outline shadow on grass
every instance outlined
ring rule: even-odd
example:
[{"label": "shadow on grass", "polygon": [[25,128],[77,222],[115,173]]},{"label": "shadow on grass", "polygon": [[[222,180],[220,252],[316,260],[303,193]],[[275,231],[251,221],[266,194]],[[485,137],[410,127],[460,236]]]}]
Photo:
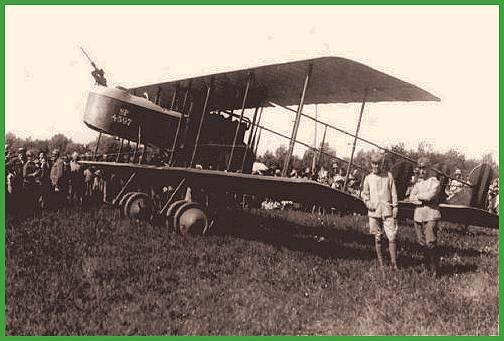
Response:
[{"label": "shadow on grass", "polygon": [[[304,222],[293,221],[284,217],[264,215],[245,211],[228,211],[225,221],[218,224],[218,226],[212,233],[216,235],[225,235],[243,239],[262,242],[277,247],[311,254],[326,259],[354,259],[370,261],[375,259],[374,238],[368,234],[356,229],[347,221],[340,226],[333,227],[315,226],[310,226]],[[404,268],[417,267],[423,264],[423,248],[415,242],[407,239],[400,239],[399,243],[400,249],[400,266]],[[465,257],[478,257],[481,252],[472,248],[460,248],[449,245],[442,245],[439,249],[439,256],[447,258],[454,255]],[[445,265],[442,270],[443,275],[476,271],[477,265]],[[388,256],[387,248],[388,244],[385,240],[383,249],[384,255]]]},{"label": "shadow on grass", "polygon": [[453,265],[449,264],[441,264],[439,271],[439,275],[442,277],[450,277],[456,274],[459,274],[472,272],[476,272],[477,268],[478,268],[476,264],[457,264]]}]

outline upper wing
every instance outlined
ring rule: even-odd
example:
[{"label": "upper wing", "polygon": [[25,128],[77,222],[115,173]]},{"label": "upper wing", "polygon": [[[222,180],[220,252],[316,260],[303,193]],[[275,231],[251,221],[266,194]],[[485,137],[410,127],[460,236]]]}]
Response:
[{"label": "upper wing", "polygon": [[[322,57],[320,58],[263,66],[184,79],[136,87],[129,90],[140,96],[145,92],[151,98],[158,98],[161,106],[170,108],[174,93],[182,94],[190,87],[192,96],[201,97],[206,93],[207,86],[214,80],[214,87],[210,109],[229,110],[240,109],[242,105],[243,92],[250,72],[253,76],[253,81],[246,104],[247,108],[256,107],[269,101],[285,106],[297,105],[300,100],[300,95],[308,69],[312,66],[312,72],[307,93],[305,97],[305,104],[362,102],[364,91],[368,91],[366,102],[403,101],[439,101],[439,98],[416,86],[354,61],[338,57]],[[178,96],[181,101],[182,96]]]}]

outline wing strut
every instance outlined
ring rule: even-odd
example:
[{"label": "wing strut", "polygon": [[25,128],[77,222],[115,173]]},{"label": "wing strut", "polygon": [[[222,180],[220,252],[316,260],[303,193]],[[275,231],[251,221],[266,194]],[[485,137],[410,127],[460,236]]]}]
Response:
[{"label": "wing strut", "polygon": [[116,161],[114,162],[119,162],[121,154],[122,154],[122,151],[124,142],[124,138],[121,138],[120,143],[119,150],[116,157]]},{"label": "wing strut", "polygon": [[364,90],[364,95],[359,115],[358,124],[357,124],[355,136],[352,148],[351,154],[346,173],[343,188],[343,190],[346,190],[349,176],[351,169],[353,161],[354,155],[355,150],[359,132],[363,113],[365,106],[368,92],[368,88]]},{"label": "wing strut", "polygon": [[95,146],[94,158],[93,156],[95,162],[97,159],[97,154],[100,142],[102,136],[102,132],[100,130],[99,135],[97,141],[96,148]]},{"label": "wing strut", "polygon": [[[227,167],[227,171],[229,171],[231,167],[234,154],[234,152],[239,131],[241,127],[241,125],[243,118],[244,113],[249,91],[251,82],[252,81],[253,73],[249,72],[245,89],[245,92],[243,98],[241,111],[238,124],[235,130],[235,131],[232,148],[231,147],[231,152],[229,158]],[[246,155],[246,151],[245,149],[245,153]]]},{"label": "wing strut", "polygon": [[192,85],[192,81],[191,79],[185,93],[181,112],[182,114],[179,119],[177,126],[177,128],[171,151],[170,156],[168,163],[168,165],[172,166],[174,162],[174,158],[175,150],[178,144],[178,141],[180,133],[182,122],[184,118],[184,115],[187,102],[191,89]]},{"label": "wing strut", "polygon": [[282,172],[282,176],[285,177],[287,176],[288,169],[292,155],[297,136],[300,120],[305,98],[306,93],[309,83],[311,76],[313,66],[314,65],[310,64],[307,71],[300,100],[298,107],[296,118],[292,133],[290,140],[289,148],[283,167]]},{"label": "wing strut", "polygon": [[[297,143],[311,150],[317,151],[318,150],[321,154],[329,157],[329,158],[337,160],[346,163],[348,163],[348,161],[330,154],[317,149],[312,146],[301,141],[294,141]],[[258,125],[256,126],[260,128],[260,133],[263,130],[284,138],[289,140],[289,137],[266,127],[264,126]],[[356,167],[364,171],[368,170],[364,167],[358,165],[354,165],[354,167]]]},{"label": "wing strut", "polygon": [[319,165],[320,167],[321,155],[323,152],[323,148],[325,141],[327,130],[327,125],[326,127],[325,125],[324,130],[322,141],[321,143],[319,152],[315,155],[317,155],[317,159],[316,163],[318,169]]},{"label": "wing strut", "polygon": [[201,132],[208,105],[212,90],[213,90],[214,80],[213,76],[211,80],[209,86],[207,86],[207,91],[205,100],[199,125],[195,142],[192,155],[189,166],[190,168],[194,166],[193,165],[196,154],[198,147]]},{"label": "wing strut", "polygon": [[[365,139],[361,137],[357,137],[357,140],[364,142],[381,150],[387,153],[389,153],[399,157],[412,163],[416,165],[417,161],[407,156],[381,146],[369,140]],[[335,126],[319,120],[317,122],[325,126],[352,137],[356,137],[356,135]],[[297,111],[288,107],[269,101],[268,103],[276,107],[283,108],[291,112],[297,112]],[[453,177],[435,168],[430,168],[435,172],[444,176],[450,179],[454,179]],[[302,116],[315,121],[316,119],[308,115],[302,113],[301,116]],[[474,187],[471,184],[462,180],[457,180],[467,186]],[[346,162],[348,161],[342,160]]]},{"label": "wing strut", "polygon": [[[246,146],[242,162],[241,171],[242,169],[242,172],[245,167],[246,160],[247,156],[247,151],[249,148],[251,144],[252,140],[253,126],[255,125],[258,111],[260,107],[258,106],[257,106],[254,112],[253,116],[252,125],[250,126],[250,130]],[[262,111],[262,107],[261,105],[261,109]]]}]

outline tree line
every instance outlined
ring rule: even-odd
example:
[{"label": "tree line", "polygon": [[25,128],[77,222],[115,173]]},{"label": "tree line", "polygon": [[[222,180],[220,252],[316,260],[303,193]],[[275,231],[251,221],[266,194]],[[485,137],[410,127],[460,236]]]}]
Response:
[{"label": "tree line", "polygon": [[[435,150],[431,144],[424,142],[420,142],[416,150],[406,148],[402,142],[386,148],[415,160],[424,156],[429,158],[433,164],[443,164],[452,172],[458,168],[467,176],[473,168],[482,163],[488,163],[493,166],[497,175],[499,170],[498,166],[491,153],[483,155],[480,159],[469,158],[455,149],[451,149],[443,153]],[[94,154],[98,138],[87,144],[77,143],[63,134],[58,133],[48,139],[21,138],[10,132],[6,132],[5,142],[9,149],[14,152],[22,146],[28,150],[48,152],[57,149],[63,154],[69,155],[76,151],[82,155],[89,153]],[[336,149],[326,142],[319,146],[320,153],[311,149],[306,150],[301,158],[294,155],[291,159],[290,167],[296,169],[304,169],[312,167],[330,169],[335,161],[340,166],[346,167],[346,163],[336,160]],[[282,169],[288,151],[286,145],[281,145],[274,151],[267,150],[263,155],[258,156],[258,160],[270,168]],[[97,152],[99,155],[108,154],[113,155],[119,152],[121,140],[112,137],[103,135]],[[354,154],[354,163],[367,168],[370,155],[377,150],[360,150]],[[391,153],[385,153],[385,167],[389,168],[402,158]],[[123,144],[123,153],[134,149],[134,142],[130,145]],[[348,157],[341,157],[348,162]]]},{"label": "tree line", "polygon": [[[10,132],[7,132],[5,136],[5,143],[7,148],[12,152],[16,152],[21,147],[31,151],[48,153],[56,149],[59,150],[62,155],[70,155],[74,152],[81,154],[79,155],[94,154],[98,140],[98,137],[88,144],[84,144],[75,142],[70,138],[60,133],[54,135],[48,139],[43,139],[21,138]],[[102,135],[97,153],[98,155],[109,154],[113,155],[119,152],[121,140],[108,136]],[[134,149],[134,143],[129,146],[125,143],[122,150],[124,153]]]}]

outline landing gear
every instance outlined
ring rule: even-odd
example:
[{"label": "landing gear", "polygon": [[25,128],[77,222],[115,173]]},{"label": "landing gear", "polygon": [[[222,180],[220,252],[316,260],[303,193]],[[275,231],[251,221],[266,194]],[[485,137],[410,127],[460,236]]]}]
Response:
[{"label": "landing gear", "polygon": [[199,203],[192,201],[191,188],[187,186],[186,191],[185,198],[181,200],[172,201],[173,199],[182,195],[184,179],[179,184],[174,192],[162,208],[157,208],[153,200],[147,193],[141,192],[129,192],[122,196],[119,202],[119,206],[122,217],[127,217],[133,221],[146,221],[157,222],[162,224],[164,223],[168,229],[173,230],[183,235],[201,235],[205,234],[211,225],[207,213],[208,211],[205,206]]},{"label": "landing gear", "polygon": [[123,196],[119,202],[119,209],[121,217],[123,217],[127,216],[127,213],[125,213],[125,204],[129,198],[137,192],[128,192]]},{"label": "landing gear", "polygon": [[194,202],[187,202],[180,206],[176,211],[174,217],[174,227],[180,234],[185,235],[189,234],[204,235],[209,227],[209,222],[206,214],[204,210],[203,206],[198,203]]},{"label": "landing gear", "polygon": [[193,235],[202,235],[207,232],[209,225],[209,221],[204,208],[201,204],[184,200],[179,200],[170,205],[166,214],[166,221],[168,228],[173,229],[182,235],[192,234]]},{"label": "landing gear", "polygon": [[140,221],[147,221],[151,218],[153,211],[153,204],[151,198],[147,194],[139,192],[135,192],[129,196],[125,202],[124,207],[124,215],[131,220]]},{"label": "landing gear", "polygon": [[174,221],[175,212],[183,205],[187,203],[187,201],[185,200],[179,200],[174,202],[169,206],[167,211],[166,212],[166,224],[169,229],[174,230],[178,230],[175,226],[175,219]]}]

